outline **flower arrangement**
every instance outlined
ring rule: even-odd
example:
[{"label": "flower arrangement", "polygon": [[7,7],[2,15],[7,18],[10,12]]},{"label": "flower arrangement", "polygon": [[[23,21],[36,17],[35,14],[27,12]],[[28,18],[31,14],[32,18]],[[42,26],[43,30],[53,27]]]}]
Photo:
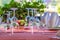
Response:
[{"label": "flower arrangement", "polygon": [[23,26],[25,25],[25,21],[24,20],[20,20],[20,24],[18,25]]}]

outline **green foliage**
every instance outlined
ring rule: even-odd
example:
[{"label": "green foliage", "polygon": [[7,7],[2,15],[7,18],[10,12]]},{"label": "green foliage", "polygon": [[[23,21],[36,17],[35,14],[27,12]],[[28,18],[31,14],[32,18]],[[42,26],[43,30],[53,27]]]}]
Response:
[{"label": "green foliage", "polygon": [[3,14],[2,7],[0,7],[0,15],[2,15]]},{"label": "green foliage", "polygon": [[13,23],[14,28],[16,26],[18,25],[15,23]]},{"label": "green foliage", "polygon": [[58,13],[60,13],[60,7],[58,7]]},{"label": "green foliage", "polygon": [[[24,5],[19,4],[21,3],[15,2],[14,0],[10,0],[12,1],[8,4],[3,4],[5,5],[1,8],[0,6],[0,13],[1,15],[3,11],[9,11],[11,7],[12,8],[18,8],[18,10],[16,12],[16,17],[20,19],[21,18],[22,19],[23,18],[24,20],[27,15],[27,11],[26,8],[37,8],[39,12],[44,12],[45,5],[43,4],[42,0],[41,0],[37,2],[28,2],[24,1],[22,4]],[[42,9],[44,10],[41,10]]]}]

